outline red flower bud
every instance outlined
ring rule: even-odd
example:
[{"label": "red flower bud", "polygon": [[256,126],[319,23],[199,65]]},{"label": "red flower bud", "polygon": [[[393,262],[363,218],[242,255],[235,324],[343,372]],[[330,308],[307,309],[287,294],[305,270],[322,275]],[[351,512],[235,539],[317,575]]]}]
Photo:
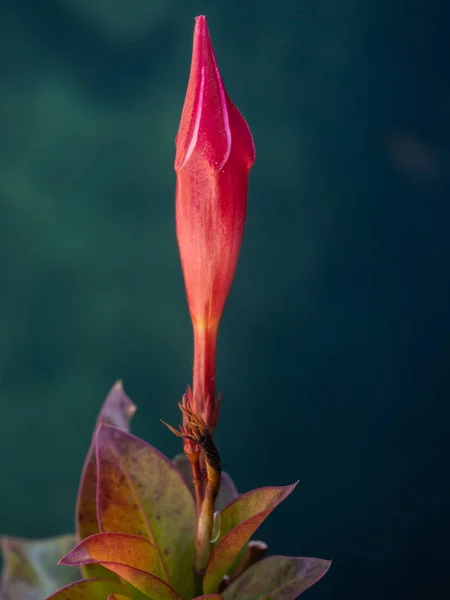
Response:
[{"label": "red flower bud", "polygon": [[208,426],[214,427],[216,418],[215,399],[215,351],[218,326],[234,275],[242,238],[246,212],[248,175],[255,158],[253,140],[247,123],[227,95],[218,69],[205,17],[201,16],[196,18],[190,78],[176,142],[175,168],[177,175],[176,202],[176,229],[190,312],[194,330],[194,352],[193,411],[202,416]]}]

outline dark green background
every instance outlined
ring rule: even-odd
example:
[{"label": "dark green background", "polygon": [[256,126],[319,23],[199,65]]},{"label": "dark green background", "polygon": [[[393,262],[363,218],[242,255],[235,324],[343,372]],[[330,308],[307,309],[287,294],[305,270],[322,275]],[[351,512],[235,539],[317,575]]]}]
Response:
[{"label": "dark green background", "polygon": [[237,275],[222,324],[218,357],[218,386],[224,393],[222,419],[217,435],[225,468],[233,474],[240,491],[266,484],[284,484],[301,479],[295,494],[268,519],[260,534],[276,553],[315,555],[335,560],[331,571],[307,598],[348,600],[443,598],[450,592],[448,570],[449,507],[448,429],[450,393],[450,150],[449,3],[376,0],[181,1],[171,0],[0,0],[0,531],[23,536],[44,536],[71,530],[77,480],[98,410],[110,385],[120,376],[139,409],[132,430],[170,455],[178,452],[178,442],[159,422],[160,417],[174,424],[179,420],[176,404],[191,376],[191,333],[174,233],[174,140],[187,82],[194,15],[206,13],[227,91],[249,121],[255,140],[258,159],[252,172],[247,226]]}]

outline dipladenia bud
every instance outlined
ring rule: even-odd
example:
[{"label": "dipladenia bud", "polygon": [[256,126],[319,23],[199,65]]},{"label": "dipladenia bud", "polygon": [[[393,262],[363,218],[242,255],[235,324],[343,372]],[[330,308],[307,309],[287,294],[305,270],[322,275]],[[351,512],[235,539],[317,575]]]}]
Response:
[{"label": "dipladenia bud", "polygon": [[242,238],[246,212],[249,171],[255,159],[254,143],[247,123],[228,97],[219,72],[205,17],[198,16],[195,25],[191,69],[187,92],[176,142],[175,168],[177,175],[176,198],[176,229],[188,301],[194,332],[194,365],[191,409],[201,417],[209,428],[214,429],[217,416],[215,397],[215,357],[218,326],[234,275]]}]

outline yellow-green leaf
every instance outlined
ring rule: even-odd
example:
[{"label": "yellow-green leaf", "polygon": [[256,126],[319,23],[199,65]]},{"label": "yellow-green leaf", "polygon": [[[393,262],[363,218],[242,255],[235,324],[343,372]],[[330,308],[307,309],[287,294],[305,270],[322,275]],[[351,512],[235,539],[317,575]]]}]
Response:
[{"label": "yellow-green leaf", "polygon": [[118,562],[151,573],[156,574],[158,566],[158,554],[155,546],[145,538],[127,534],[115,533],[99,533],[88,537],[60,560],[60,564],[70,566],[89,564],[102,564],[106,562]]},{"label": "yellow-green leaf", "polygon": [[223,577],[227,572],[242,549],[259,526],[275,508],[292,492],[296,484],[290,486],[280,487],[268,487],[260,488],[244,494],[225,508],[221,514],[221,531],[217,542],[212,552],[205,571],[203,583],[203,593],[215,593]]},{"label": "yellow-green leaf", "polygon": [[124,594],[124,589],[122,585],[119,581],[96,579],[84,579],[70,584],[60,589],[55,593],[50,596],[46,600],[104,600],[112,594]]},{"label": "yellow-green leaf", "polygon": [[169,584],[184,598],[192,598],[194,589],[195,527],[196,518],[194,500],[185,482],[173,463],[154,448],[137,438],[114,427],[103,425],[98,428],[96,440],[98,475],[97,508],[100,528],[105,532],[125,533],[147,538],[157,549],[160,560],[160,571],[157,575]]},{"label": "yellow-green leaf", "polygon": [[169,584],[151,574],[124,564],[104,561],[102,565],[115,573],[121,578],[130,583],[141,592],[154,600],[183,600]]}]

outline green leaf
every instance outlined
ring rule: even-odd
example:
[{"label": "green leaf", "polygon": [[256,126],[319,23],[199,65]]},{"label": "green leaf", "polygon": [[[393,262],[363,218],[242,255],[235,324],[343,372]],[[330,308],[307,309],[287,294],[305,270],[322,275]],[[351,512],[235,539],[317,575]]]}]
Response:
[{"label": "green leaf", "polygon": [[80,571],[57,566],[60,557],[76,544],[75,536],[71,534],[43,540],[26,540],[8,537],[1,537],[1,547],[4,561],[2,577],[0,588],[0,599],[5,600],[42,600],[62,586],[80,577]]},{"label": "green leaf", "polygon": [[[215,510],[221,510],[239,496],[239,494],[233,481],[228,473],[222,471],[220,488],[215,503]],[[194,495],[194,489],[192,481],[192,474],[189,461],[185,454],[179,454],[174,457],[173,461],[183,476],[188,485],[190,490]]]},{"label": "green leaf", "polygon": [[75,566],[95,563],[102,564],[106,562],[118,562],[151,573],[155,574],[159,564],[159,557],[155,546],[145,538],[121,533],[99,533],[91,536],[85,539],[61,559],[59,565]]},{"label": "green leaf", "polygon": [[319,580],[327,571],[331,565],[330,561],[314,558],[294,558],[279,556],[272,556],[258,562],[247,570],[222,593],[224,600],[294,600],[303,592]]},{"label": "green leaf", "polygon": [[100,528],[105,532],[120,532],[147,538],[157,549],[160,561],[159,577],[171,585],[181,596],[192,599],[194,587],[195,531],[196,518],[194,500],[185,482],[173,463],[154,448],[141,440],[114,427],[103,425],[98,428],[96,440],[98,475],[97,509]]},{"label": "green leaf", "polygon": [[129,600],[128,597],[121,594],[115,593],[117,594],[111,594],[108,596],[108,600]]},{"label": "green leaf", "polygon": [[[76,511],[77,539],[80,541],[100,531],[98,526],[96,506],[97,474],[94,439],[93,439],[86,458],[81,477],[77,500]],[[101,424],[109,424],[128,431],[130,421],[136,408],[124,391],[121,381],[117,381],[111,389],[104,403],[97,420],[97,426]],[[111,577],[111,574],[98,565],[83,565],[82,570],[84,577]]]},{"label": "green leaf", "polygon": [[55,593],[50,596],[47,600],[104,600],[112,594],[124,594],[124,588],[120,582],[111,580],[91,579],[84,579],[70,584],[60,589]]},{"label": "green leaf", "polygon": [[242,495],[223,510],[221,514],[221,531],[217,542],[212,552],[205,571],[203,583],[203,593],[215,593],[223,577],[227,572],[242,549],[259,526],[267,517],[293,490],[297,484],[289,486],[281,487],[266,487],[257,489]]}]

